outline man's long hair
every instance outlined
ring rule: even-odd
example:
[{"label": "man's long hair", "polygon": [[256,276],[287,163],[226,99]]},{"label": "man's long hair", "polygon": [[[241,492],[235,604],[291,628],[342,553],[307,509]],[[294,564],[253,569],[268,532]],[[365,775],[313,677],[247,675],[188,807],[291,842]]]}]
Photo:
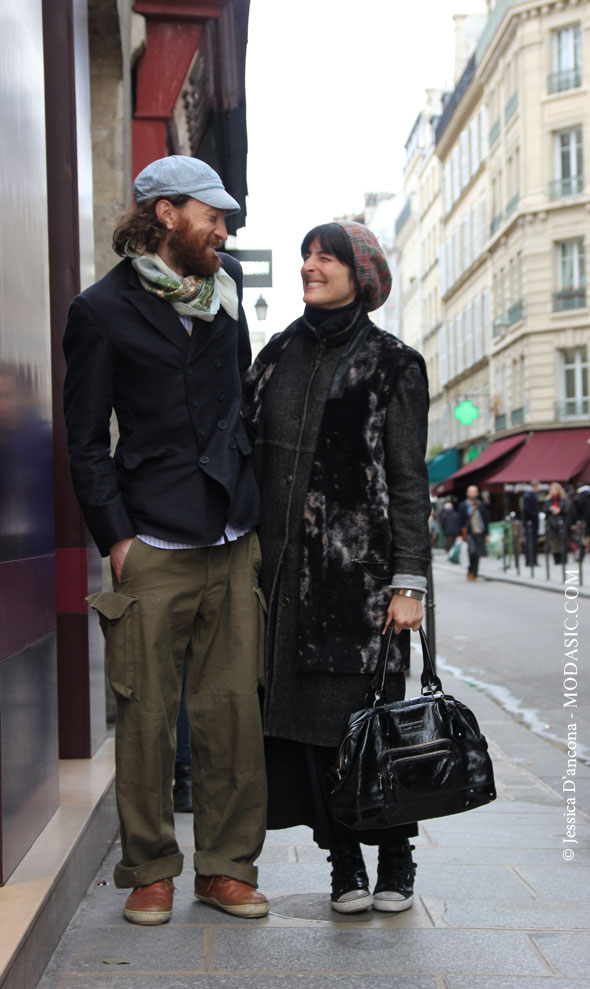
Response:
[{"label": "man's long hair", "polygon": [[161,241],[166,237],[167,231],[165,226],[158,218],[156,212],[156,205],[163,198],[178,207],[184,205],[191,197],[184,195],[153,198],[142,204],[133,206],[121,216],[114,231],[112,245],[115,252],[122,257],[126,256],[125,249],[127,245],[133,250],[142,253],[155,253]]}]

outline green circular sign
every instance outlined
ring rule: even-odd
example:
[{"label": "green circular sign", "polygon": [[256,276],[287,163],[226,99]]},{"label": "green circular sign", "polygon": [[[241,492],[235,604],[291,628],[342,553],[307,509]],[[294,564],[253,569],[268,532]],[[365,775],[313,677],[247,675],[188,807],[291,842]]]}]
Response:
[{"label": "green circular sign", "polygon": [[479,409],[469,400],[464,400],[454,409],[454,416],[462,425],[469,425],[479,417]]}]

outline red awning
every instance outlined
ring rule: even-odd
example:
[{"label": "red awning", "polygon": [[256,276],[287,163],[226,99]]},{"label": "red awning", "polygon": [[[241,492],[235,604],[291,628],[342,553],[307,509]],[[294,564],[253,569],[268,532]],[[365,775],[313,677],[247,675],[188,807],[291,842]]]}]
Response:
[{"label": "red awning", "polygon": [[501,458],[505,457],[523,443],[526,438],[527,433],[521,433],[492,442],[481,454],[447,478],[433,489],[435,496],[453,490],[455,480],[481,471],[495,463]]},{"label": "red awning", "polygon": [[534,479],[545,482],[557,481],[562,483],[577,478],[587,465],[590,459],[590,428],[573,428],[539,431],[532,433],[527,443],[519,449],[499,471],[488,477],[487,482],[491,484],[510,484],[522,482],[529,482]]}]

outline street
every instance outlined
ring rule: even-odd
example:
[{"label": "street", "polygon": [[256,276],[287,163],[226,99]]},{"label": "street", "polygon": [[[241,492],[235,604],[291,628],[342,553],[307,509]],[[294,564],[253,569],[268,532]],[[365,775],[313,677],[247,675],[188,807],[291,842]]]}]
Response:
[{"label": "street", "polygon": [[[590,603],[587,598],[569,598],[568,608],[574,613],[566,613],[564,606],[567,600],[564,593],[482,579],[475,583],[466,582],[464,568],[447,564],[444,554],[436,554],[434,565],[436,640],[439,673],[448,692],[460,693],[456,681],[448,674],[452,672],[482,689],[514,717],[565,751],[569,725],[576,723],[578,759],[590,760],[590,714],[586,698],[583,658],[588,656],[590,633]],[[573,662],[580,673],[571,679],[564,677],[564,665]],[[579,624],[567,648],[564,627],[566,618],[570,627]],[[564,693],[573,693],[579,693],[568,706]],[[577,646],[577,654],[566,656]],[[569,666],[566,673],[572,674],[574,667]],[[412,658],[413,673],[418,671]]]}]

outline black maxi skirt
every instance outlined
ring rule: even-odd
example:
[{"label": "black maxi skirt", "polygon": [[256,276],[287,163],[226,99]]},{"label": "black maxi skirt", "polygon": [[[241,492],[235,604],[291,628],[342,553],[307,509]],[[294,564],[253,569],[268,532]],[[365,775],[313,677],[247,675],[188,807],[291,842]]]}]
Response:
[{"label": "black maxi skirt", "polygon": [[328,850],[337,848],[356,840],[365,845],[396,844],[419,833],[416,823],[391,828],[360,831],[350,829],[336,822],[332,816],[329,798],[329,787],[326,776],[328,771],[336,762],[339,749],[272,737],[265,737],[265,748],[268,782],[268,798],[267,829],[272,830],[304,825],[312,828],[314,840],[320,848]]}]

